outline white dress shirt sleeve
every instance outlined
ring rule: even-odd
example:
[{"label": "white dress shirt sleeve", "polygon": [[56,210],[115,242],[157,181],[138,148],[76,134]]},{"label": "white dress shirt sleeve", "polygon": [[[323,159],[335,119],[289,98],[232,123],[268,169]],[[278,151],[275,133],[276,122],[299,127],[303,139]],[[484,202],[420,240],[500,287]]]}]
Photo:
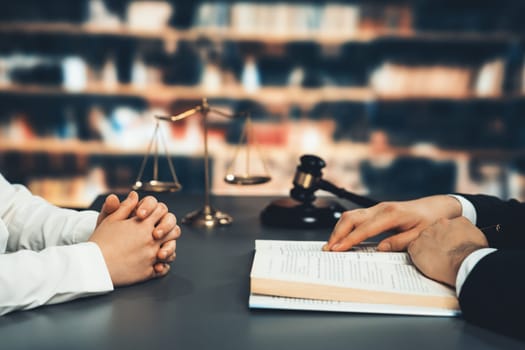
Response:
[{"label": "white dress shirt sleeve", "polygon": [[33,195],[23,186],[10,184],[0,174],[0,315],[16,310],[33,308],[42,305],[62,302],[80,297],[113,290],[113,285],[101,251],[95,243],[86,241],[94,231],[98,213],[93,211],[85,211],[81,212],[55,207],[41,198]]},{"label": "white dress shirt sleeve", "polygon": [[24,186],[10,184],[0,176],[0,191],[1,195],[0,206],[0,217],[7,227],[9,233],[6,251],[16,251],[20,249],[29,249],[37,251],[52,246],[74,244],[86,241],[94,231],[98,213],[94,211],[87,211],[79,212],[74,210],[59,208],[51,204],[40,197],[32,195]]},{"label": "white dress shirt sleeve", "polygon": [[112,291],[113,285],[103,257],[100,250],[96,244],[91,242],[87,242],[66,246],[60,246],[47,248],[39,252],[28,250],[21,250],[14,253],[0,254],[0,316],[15,310],[31,309],[46,304],[51,304],[63,302],[81,297]]},{"label": "white dress shirt sleeve", "polygon": [[[460,266],[456,279],[456,295],[459,297],[461,289],[469,274],[474,268],[479,261],[487,255],[497,250],[498,249],[492,248],[483,248],[473,252],[465,258]],[[477,214],[474,205],[464,197],[457,195],[450,195],[457,199],[460,203],[462,207],[462,216],[466,217],[470,221],[475,225],[477,221]]]},{"label": "white dress shirt sleeve", "polygon": [[475,225],[477,221],[477,213],[474,206],[470,201],[463,197],[458,195],[449,195],[455,198],[460,202],[462,209],[462,216],[463,216],[468,219],[471,223]]}]

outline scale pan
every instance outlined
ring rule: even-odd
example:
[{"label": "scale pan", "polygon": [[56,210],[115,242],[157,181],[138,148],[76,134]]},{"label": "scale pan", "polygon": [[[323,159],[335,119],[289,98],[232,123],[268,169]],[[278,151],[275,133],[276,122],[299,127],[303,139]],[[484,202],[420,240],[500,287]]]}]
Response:
[{"label": "scale pan", "polygon": [[165,182],[155,180],[151,180],[144,183],[145,182],[138,181],[131,187],[135,190],[139,190],[157,192],[174,192],[180,190],[182,187],[180,183],[176,182]]},{"label": "scale pan", "polygon": [[270,181],[271,177],[270,176],[262,175],[253,175],[247,176],[231,174],[227,174],[224,179],[224,181],[230,184],[243,185],[253,185],[262,184]]}]

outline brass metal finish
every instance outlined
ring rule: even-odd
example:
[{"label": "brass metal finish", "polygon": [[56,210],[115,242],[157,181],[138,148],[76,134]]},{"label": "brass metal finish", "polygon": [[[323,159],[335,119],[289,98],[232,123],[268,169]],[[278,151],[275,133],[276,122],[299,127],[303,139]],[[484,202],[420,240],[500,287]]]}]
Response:
[{"label": "brass metal finish", "polygon": [[312,187],[312,186],[316,179],[311,174],[297,171],[293,181],[294,184],[298,184],[302,187],[307,189]]},{"label": "brass metal finish", "polygon": [[196,227],[200,227],[211,228],[219,226],[228,225],[232,223],[233,219],[231,216],[223,212],[217,210],[209,206],[205,206],[204,208],[195,211],[188,214],[182,219],[182,223],[185,224]]},{"label": "brass metal finish", "polygon": [[[234,156],[226,172],[226,176],[224,177],[224,181],[230,184],[241,185],[254,185],[266,183],[271,180],[266,164],[257,143],[253,142],[253,131],[252,122],[250,116],[248,115],[245,122]],[[251,174],[250,166],[251,162],[251,151],[252,143],[254,144],[261,160],[264,170],[264,174],[254,175]],[[233,171],[234,163],[238,156],[240,148],[244,140],[246,140],[246,148],[245,171],[243,174],[234,174]]]},{"label": "brass metal finish", "polygon": [[208,113],[212,112],[225,117],[232,118],[233,116],[218,110],[210,108],[207,99],[203,97],[201,104],[189,110],[173,116],[156,116],[157,119],[166,121],[175,122],[192,116],[196,114],[201,114],[203,118],[204,132],[204,164],[205,190],[204,205],[202,209],[194,211],[188,214],[182,219],[182,223],[197,227],[202,227],[211,228],[231,224],[233,220],[232,217],[227,214],[215,209],[210,206],[210,187],[209,164],[208,137]]},{"label": "brass metal finish", "polygon": [[174,192],[180,190],[182,187],[180,183],[176,182],[165,182],[153,180],[144,183],[141,181],[136,181],[132,188],[135,190],[139,190],[157,192]]},{"label": "brass metal finish", "polygon": [[[159,122],[157,121],[153,136],[148,146],[147,152],[144,158],[135,183],[132,187],[135,190],[139,190],[157,192],[174,192],[180,190],[182,187],[177,178],[173,164],[167,150],[166,143],[162,134],[159,128]],[[159,137],[163,144],[168,165],[173,181],[174,182],[158,181],[159,156]],[[142,179],[145,167],[152,150],[152,146],[154,148],[153,155],[154,159],[153,168],[153,179],[145,182]]]},{"label": "brass metal finish", "polygon": [[[225,213],[211,207],[210,202],[210,186],[209,163],[208,136],[208,114],[211,112],[227,118],[232,118],[237,117],[213,108],[211,109],[206,98],[203,98],[201,104],[179,114],[171,116],[155,116],[157,123],[154,136],[148,148],[148,152],[143,162],[137,179],[133,188],[142,190],[159,192],[166,191],[177,191],[182,187],[177,181],[173,164],[168,156],[168,162],[174,182],[163,182],[158,180],[158,137],[159,121],[177,122],[197,114],[202,115],[204,128],[204,175],[205,179],[204,188],[205,192],[203,208],[192,212],[182,218],[182,223],[198,227],[204,227],[211,228],[219,226],[231,224],[233,220],[231,216]],[[264,160],[262,160],[265,173],[257,175],[250,174],[250,155],[252,128],[251,118],[244,114],[239,116],[246,117],[246,119],[240,141],[233,160],[224,179],[227,183],[239,185],[254,185],[268,182],[271,178],[268,174]],[[245,173],[240,175],[234,174],[230,172],[240,147],[240,144],[246,139],[247,148]],[[153,145],[155,148],[155,153],[154,173],[153,180],[144,183],[141,179],[148,156]],[[260,154],[258,147],[257,150]]]},{"label": "brass metal finish", "polygon": [[253,176],[255,175],[246,176],[230,174],[228,174],[224,177],[224,181],[230,184],[241,185],[253,185],[262,184],[270,181],[272,177],[268,176]]}]

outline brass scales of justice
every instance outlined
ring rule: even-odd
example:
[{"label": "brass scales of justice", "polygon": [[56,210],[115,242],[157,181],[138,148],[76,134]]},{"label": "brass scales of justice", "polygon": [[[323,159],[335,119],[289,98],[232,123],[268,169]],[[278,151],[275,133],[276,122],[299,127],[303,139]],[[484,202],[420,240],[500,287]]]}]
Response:
[{"label": "brass scales of justice", "polygon": [[[210,204],[210,186],[208,140],[208,114],[211,112],[223,117],[231,119],[238,117],[245,117],[245,122],[233,158],[228,167],[224,179],[226,183],[238,185],[254,185],[266,183],[271,180],[266,164],[258,145],[253,139],[253,127],[250,114],[242,113],[235,116],[210,107],[205,97],[200,104],[182,113],[171,116],[155,116],[156,122],[153,136],[148,146],[146,154],[142,162],[136,182],[133,186],[133,190],[139,190],[157,192],[174,192],[180,190],[182,186],[177,179],[175,168],[168,153],[165,140],[160,128],[160,121],[176,122],[198,114],[203,117],[204,133],[204,207],[194,211],[183,217],[182,223],[197,227],[206,227],[211,228],[231,224],[233,220],[230,215],[214,208]],[[159,181],[159,140],[162,141],[172,181]],[[256,175],[252,174],[250,169],[252,143],[256,146],[265,173]],[[241,145],[245,140],[246,144],[245,173],[239,174],[233,173],[233,167],[238,156]],[[141,181],[149,157],[153,152],[153,179],[145,182]]]}]

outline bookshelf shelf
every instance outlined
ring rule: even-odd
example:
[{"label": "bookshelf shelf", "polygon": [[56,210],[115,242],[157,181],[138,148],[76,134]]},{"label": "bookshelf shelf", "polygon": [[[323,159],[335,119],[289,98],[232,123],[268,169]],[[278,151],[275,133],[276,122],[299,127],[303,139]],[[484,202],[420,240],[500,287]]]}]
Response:
[{"label": "bookshelf shelf", "polygon": [[[0,153],[9,152],[32,154],[42,152],[52,155],[58,155],[73,154],[78,157],[95,156],[144,156],[145,151],[145,147],[130,148],[124,149],[117,146],[111,146],[99,141],[64,140],[48,138],[37,138],[21,142],[13,140],[0,140]],[[525,156],[525,150],[515,149],[506,150],[499,148],[473,149],[470,150],[450,148],[446,149],[437,148],[430,151],[421,151],[416,148],[410,147],[391,147],[380,155],[383,156],[426,156],[430,155],[434,159],[456,159],[474,157],[480,157],[490,159],[496,159],[501,161],[514,158],[520,156]],[[356,142],[351,144],[350,148],[356,148],[362,153],[371,153],[370,144]],[[183,152],[179,153],[175,150],[171,150],[170,154],[174,156],[185,154]],[[199,156],[199,154],[194,154],[194,156]]]},{"label": "bookshelf shelf", "polygon": [[240,87],[234,87],[224,88],[219,91],[210,91],[200,87],[182,86],[150,86],[146,88],[136,88],[131,85],[120,85],[113,88],[106,88],[102,85],[90,84],[87,88],[80,91],[69,91],[60,87],[36,85],[18,85],[0,86],[0,94],[12,94],[30,96],[91,96],[95,95],[102,96],[129,97],[141,98],[152,102],[167,103],[179,100],[199,100],[205,97],[212,99],[223,99],[227,100],[252,99],[267,105],[275,104],[280,105],[314,105],[321,102],[344,101],[366,102],[371,100],[373,95],[367,87],[327,87],[310,89],[279,87],[262,87],[255,93],[247,92]]},{"label": "bookshelf shelf", "polygon": [[100,84],[91,84],[81,91],[69,91],[60,87],[36,85],[0,85],[0,95],[47,96],[55,96],[88,97],[92,96],[140,98],[153,103],[166,104],[180,100],[193,101],[200,101],[204,96],[210,99],[225,100],[253,100],[268,106],[276,105],[286,106],[293,105],[311,107],[324,102],[354,102],[358,103],[381,102],[419,103],[444,101],[459,102],[507,102],[525,99],[525,94],[519,94],[499,96],[479,96],[475,94],[466,94],[462,96],[454,95],[437,95],[433,96],[423,93],[419,95],[393,94],[379,94],[367,87],[327,87],[315,88],[265,87],[261,88],[255,93],[247,92],[241,87],[232,87],[224,88],[219,91],[209,91],[202,87],[184,86],[150,86],[146,88],[137,88],[130,85],[122,84],[113,88],[107,88]]},{"label": "bookshelf shelf", "polygon": [[322,45],[342,45],[348,43],[372,43],[383,40],[438,42],[464,42],[484,44],[493,42],[508,43],[523,39],[524,35],[520,33],[514,33],[505,31],[485,33],[458,31],[447,31],[387,30],[382,29],[368,30],[358,30],[351,34],[313,32],[297,33],[289,33],[241,32],[237,30],[226,28],[193,28],[184,30],[168,27],[161,31],[153,30],[136,29],[123,25],[108,27],[85,24],[46,22],[13,22],[9,23],[0,23],[0,34],[16,34],[21,33],[29,35],[40,35],[44,34],[51,35],[118,37],[135,39],[171,41],[176,42],[181,40],[194,41],[204,39],[214,42],[230,41],[235,42],[256,42],[269,45],[280,44],[286,44],[292,42],[313,42]]},{"label": "bookshelf shelf", "polygon": [[8,22],[6,23],[0,23],[0,33],[5,34],[13,34],[22,33],[28,35],[60,35],[83,36],[115,36],[142,39],[173,39],[173,35],[178,32],[174,30],[161,31],[147,30],[138,30],[121,26],[108,27],[86,24],[79,24],[63,22]]},{"label": "bookshelf shelf", "polygon": [[143,155],[145,150],[141,148],[133,149],[123,149],[119,147],[109,146],[99,141],[64,140],[44,138],[37,138],[28,141],[24,140],[23,142],[15,141],[0,141],[0,152],[16,152],[33,154],[31,153],[44,152],[50,154],[56,154],[60,155],[65,154],[74,154],[79,157],[90,155]]}]

